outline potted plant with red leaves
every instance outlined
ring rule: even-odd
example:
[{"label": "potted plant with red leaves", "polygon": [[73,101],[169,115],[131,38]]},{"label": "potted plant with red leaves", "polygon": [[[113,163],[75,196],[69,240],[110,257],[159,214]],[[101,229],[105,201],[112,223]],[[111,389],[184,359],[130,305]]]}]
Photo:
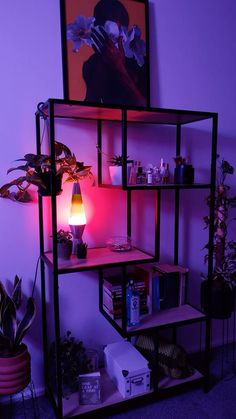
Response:
[{"label": "potted plant with red leaves", "polygon": [[31,358],[27,346],[23,343],[23,339],[33,322],[36,313],[36,309],[33,297],[29,297],[26,303],[25,313],[20,320],[18,317],[17,312],[21,305],[22,300],[21,287],[22,280],[16,275],[15,277],[13,289],[10,296],[0,280],[0,395],[7,395],[16,393],[24,389],[29,383],[31,379]]}]

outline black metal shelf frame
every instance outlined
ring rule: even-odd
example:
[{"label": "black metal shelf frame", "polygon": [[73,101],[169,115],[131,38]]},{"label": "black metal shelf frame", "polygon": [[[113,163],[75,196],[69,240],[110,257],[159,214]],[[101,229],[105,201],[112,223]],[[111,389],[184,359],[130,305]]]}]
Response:
[{"label": "black metal shelf frame", "polygon": [[[62,385],[62,378],[60,364],[60,317],[58,276],[65,271],[59,269],[58,261],[56,235],[57,229],[57,207],[55,185],[55,120],[59,118],[65,118],[97,120],[97,146],[98,186],[107,187],[102,182],[102,160],[101,156],[102,146],[102,123],[107,120],[121,123],[122,129],[121,143],[123,164],[122,171],[122,188],[126,191],[127,213],[127,235],[132,236],[132,191],[137,189],[144,190],[155,189],[155,240],[154,259],[158,261],[160,257],[160,228],[161,220],[160,213],[162,197],[166,190],[172,189],[175,195],[173,264],[178,264],[179,232],[180,191],[186,189],[210,189],[211,202],[214,202],[215,192],[217,145],[217,131],[218,115],[215,113],[177,110],[157,108],[132,108],[97,105],[74,101],[67,101],[60,99],[49,99],[41,110],[36,112],[36,141],[37,153],[41,153],[41,140],[40,119],[42,115],[42,109],[49,124],[49,141],[51,160],[51,184],[52,192],[51,199],[52,247],[53,259],[52,268],[53,284],[54,318],[56,353],[57,387],[57,403],[51,396],[58,417],[63,418]],[[153,186],[127,185],[126,159],[127,151],[127,124],[130,122],[134,123],[161,124],[176,126],[176,155],[181,154],[181,126],[206,119],[212,120],[211,159],[211,172],[209,184],[180,185],[161,185]],[[49,393],[52,394],[49,384],[48,365],[48,345],[46,300],[44,226],[43,207],[42,197],[38,196],[38,201],[41,268],[42,317],[43,327],[44,367],[45,382]],[[207,390],[209,379],[210,341],[211,325],[210,318],[206,316],[198,321],[206,321],[205,346],[204,386]],[[209,211],[210,218],[209,231],[209,245],[208,278],[212,279],[213,263],[214,210],[213,204]],[[109,319],[109,315],[104,314],[122,336],[127,336],[126,329],[126,308],[124,314],[121,328]],[[98,269],[99,283],[99,309],[103,313],[102,290],[103,267]],[[122,283],[123,306],[125,309],[125,279]],[[126,277],[126,265],[121,266],[123,279]]]}]

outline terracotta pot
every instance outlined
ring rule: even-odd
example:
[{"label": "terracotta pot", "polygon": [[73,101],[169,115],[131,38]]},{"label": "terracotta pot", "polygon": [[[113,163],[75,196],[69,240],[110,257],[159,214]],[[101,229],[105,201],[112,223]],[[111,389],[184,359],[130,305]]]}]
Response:
[{"label": "terracotta pot", "polygon": [[26,345],[22,345],[20,353],[18,355],[10,357],[0,357],[0,395],[9,395],[17,393],[23,390],[29,383],[31,379],[31,358]]},{"label": "terracotta pot", "polygon": [[[41,173],[40,176],[41,177],[43,182],[46,187],[47,188],[44,188],[40,186],[38,188],[38,193],[42,196],[51,196],[51,173],[49,172],[44,172],[46,173]],[[55,181],[56,195],[57,195],[61,194],[62,190],[62,175],[59,175],[55,176]]]}]

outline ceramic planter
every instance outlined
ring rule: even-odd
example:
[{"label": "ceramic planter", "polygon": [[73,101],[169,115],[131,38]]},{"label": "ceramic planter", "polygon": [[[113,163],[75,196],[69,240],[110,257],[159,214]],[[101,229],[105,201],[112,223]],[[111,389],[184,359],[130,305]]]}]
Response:
[{"label": "ceramic planter", "polygon": [[0,395],[9,395],[17,393],[23,390],[29,383],[31,379],[31,358],[26,345],[22,345],[20,353],[15,356],[11,357],[0,357]]},{"label": "ceramic planter", "polygon": [[[112,185],[121,185],[122,183],[122,166],[109,166],[109,171]],[[131,166],[127,166],[127,184],[129,181],[130,174],[131,168]]]},{"label": "ceramic planter", "polygon": [[72,240],[70,240],[64,243],[58,243],[57,245],[58,253],[58,257],[62,259],[70,259],[72,252],[72,244],[73,246]]},{"label": "ceramic planter", "polygon": [[201,284],[201,306],[204,312],[214,319],[226,319],[230,318],[235,306],[235,293],[233,288],[226,282],[219,279],[216,279],[212,281],[204,280]]}]

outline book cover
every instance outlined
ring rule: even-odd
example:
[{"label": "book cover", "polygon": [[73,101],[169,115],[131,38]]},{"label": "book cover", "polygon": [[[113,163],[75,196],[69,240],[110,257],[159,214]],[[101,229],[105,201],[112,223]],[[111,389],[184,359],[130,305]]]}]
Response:
[{"label": "book cover", "polygon": [[152,279],[152,298],[151,302],[152,306],[152,312],[159,311],[160,309],[160,285],[159,274],[155,273],[155,275],[153,272]]},{"label": "book cover", "polygon": [[159,276],[159,280],[160,302],[160,309],[165,309],[175,307],[179,306],[180,285],[180,276],[179,272],[172,272],[168,273],[163,273],[163,274]]},{"label": "book cover", "polygon": [[155,263],[154,266],[154,270],[160,274],[160,285],[159,283],[160,291],[160,308],[168,308],[175,307],[186,303],[186,296],[187,280],[189,269],[178,265]]},{"label": "book cover", "polygon": [[101,403],[101,379],[100,372],[94,372],[92,373],[84,374],[80,374],[78,378],[79,386],[79,403],[82,405],[97,404]]}]

